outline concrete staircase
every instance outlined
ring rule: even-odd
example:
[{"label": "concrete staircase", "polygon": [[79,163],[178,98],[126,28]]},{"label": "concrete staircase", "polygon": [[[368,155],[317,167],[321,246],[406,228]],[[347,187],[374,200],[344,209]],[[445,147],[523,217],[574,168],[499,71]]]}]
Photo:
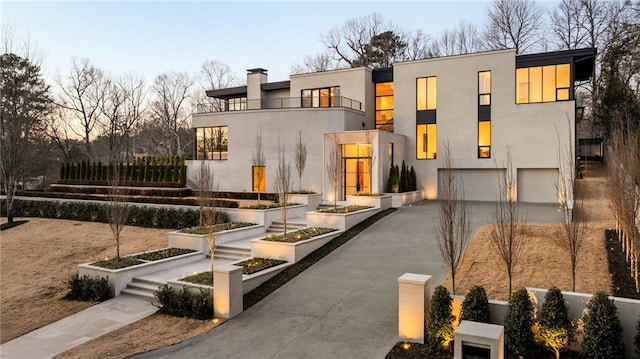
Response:
[{"label": "concrete staircase", "polygon": [[[281,221],[273,221],[267,230],[267,234],[284,234],[284,223]],[[294,221],[287,221],[287,232],[292,232],[307,227],[305,223]]]},{"label": "concrete staircase", "polygon": [[145,299],[151,301],[155,300],[154,292],[155,292],[163,285],[167,283],[165,282],[158,281],[136,277],[127,285],[127,287],[122,290],[122,294],[125,294],[140,297]]},{"label": "concrete staircase", "polygon": [[233,260],[233,261],[245,259],[251,257],[251,249],[246,247],[239,246],[235,246],[232,244],[226,244],[222,245],[217,245],[216,248],[214,258],[219,259]]}]

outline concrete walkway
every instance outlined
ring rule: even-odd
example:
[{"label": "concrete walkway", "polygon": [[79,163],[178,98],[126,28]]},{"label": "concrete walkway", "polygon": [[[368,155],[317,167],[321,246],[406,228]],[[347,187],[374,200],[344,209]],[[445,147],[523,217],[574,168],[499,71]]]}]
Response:
[{"label": "concrete walkway", "polygon": [[[379,221],[244,313],[210,332],[180,344],[141,355],[138,358],[372,358],[383,358],[397,340],[397,278],[407,272],[429,274],[433,276],[433,286],[437,285],[445,275],[435,238],[435,232],[439,202],[425,202],[424,204],[405,207]],[[529,222],[547,223],[560,221],[556,205],[522,205]],[[490,221],[493,203],[472,203],[472,226],[474,231]]]},{"label": "concrete walkway", "polygon": [[50,358],[74,347],[112,331],[144,318],[159,310],[149,302],[141,298],[130,296],[119,296],[89,308],[0,345],[0,358],[14,358],[18,359],[31,358]]}]

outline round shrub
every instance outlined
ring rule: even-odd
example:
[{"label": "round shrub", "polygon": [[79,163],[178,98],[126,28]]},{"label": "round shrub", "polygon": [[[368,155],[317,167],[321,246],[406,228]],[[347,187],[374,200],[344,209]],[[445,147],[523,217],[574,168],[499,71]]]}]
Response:
[{"label": "round shrub", "polygon": [[604,292],[596,292],[587,305],[587,314],[583,317],[584,325],[584,331],[583,354],[584,358],[595,358],[593,359],[606,358],[611,359],[624,358],[625,350],[622,341],[622,328],[617,315],[617,308]]},{"label": "round shrub", "polygon": [[468,292],[462,304],[461,320],[466,320],[484,323],[490,323],[490,315],[488,299],[485,291],[482,286],[474,286]]},{"label": "round shrub", "polygon": [[454,317],[452,314],[452,299],[447,289],[442,286],[435,287],[435,289],[431,299],[429,311],[427,317],[426,329],[430,342],[435,345],[447,348],[453,339],[453,326]]},{"label": "round shrub", "polygon": [[507,350],[516,355],[526,357],[534,347],[535,343],[532,328],[534,324],[534,316],[533,305],[525,288],[521,288],[512,294],[509,303],[505,319],[505,343]]},{"label": "round shrub", "polygon": [[560,358],[560,350],[568,347],[573,335],[572,325],[568,315],[568,308],[565,303],[564,298],[560,290],[556,287],[551,287],[547,293],[542,307],[539,319],[540,329],[540,336],[544,345],[551,349],[555,352],[556,358]]}]

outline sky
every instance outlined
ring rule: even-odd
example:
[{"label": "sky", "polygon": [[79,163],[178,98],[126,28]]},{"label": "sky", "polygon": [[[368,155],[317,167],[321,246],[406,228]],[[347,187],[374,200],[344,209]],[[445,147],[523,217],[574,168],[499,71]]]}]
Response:
[{"label": "sky", "polygon": [[292,65],[303,60],[304,56],[321,53],[325,49],[319,38],[322,34],[352,18],[378,12],[386,19],[408,30],[420,29],[435,36],[445,29],[453,28],[461,21],[471,22],[483,27],[488,1],[422,1],[404,2],[398,1],[318,2],[296,1],[221,2],[217,1],[110,1],[106,2],[86,1],[39,2],[3,0],[0,4],[0,18],[3,25],[11,27],[17,40],[29,39],[43,54],[42,65],[45,77],[51,81],[59,72],[63,75],[68,72],[72,57],[88,58],[93,64],[111,74],[134,72],[144,75],[148,84],[160,73],[168,71],[186,71],[194,74],[206,60],[216,60],[228,64],[240,78],[244,78],[247,69],[259,67],[268,69],[269,81],[288,80]]}]

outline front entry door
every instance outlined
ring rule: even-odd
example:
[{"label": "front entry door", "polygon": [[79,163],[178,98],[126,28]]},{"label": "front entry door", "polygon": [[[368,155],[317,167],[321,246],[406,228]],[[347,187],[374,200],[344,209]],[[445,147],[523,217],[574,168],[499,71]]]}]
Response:
[{"label": "front entry door", "polygon": [[344,158],[344,185],[343,193],[347,195],[353,195],[359,193],[371,193],[371,158]]}]

